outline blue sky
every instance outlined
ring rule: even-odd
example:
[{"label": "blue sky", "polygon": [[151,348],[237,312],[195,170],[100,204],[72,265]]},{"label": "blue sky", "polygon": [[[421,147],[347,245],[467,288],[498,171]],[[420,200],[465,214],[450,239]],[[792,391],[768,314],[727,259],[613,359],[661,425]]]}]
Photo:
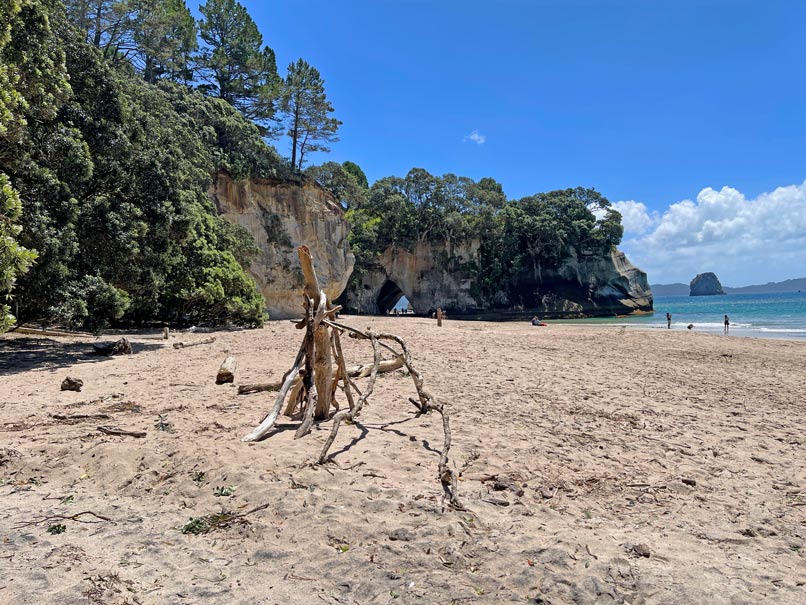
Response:
[{"label": "blue sky", "polygon": [[[390,174],[403,175],[415,165],[436,174],[450,172],[475,178],[490,176],[502,183],[509,198],[571,186],[593,186],[614,202],[631,202],[624,247],[637,264],[650,271],[651,282],[689,281],[694,273],[726,265],[723,283],[734,285],[806,275],[806,256],[794,249],[806,247],[806,233],[795,229],[791,262],[777,263],[765,257],[751,267],[768,234],[763,233],[744,263],[723,263],[737,244],[697,248],[695,240],[678,256],[674,242],[661,236],[674,232],[675,204],[690,199],[702,220],[684,228],[707,231],[714,215],[699,200],[704,189],[739,193],[751,208],[747,221],[755,221],[755,202],[780,187],[799,186],[783,207],[796,218],[806,210],[806,137],[806,2],[781,0],[613,1],[602,0],[508,1],[309,1],[304,2],[244,2],[277,57],[281,75],[287,64],[301,56],[319,69],[325,79],[327,93],[344,125],[328,159],[357,161],[371,181]],[[286,154],[287,141],[277,142],[278,149]],[[733,221],[732,209],[718,220]]]}]

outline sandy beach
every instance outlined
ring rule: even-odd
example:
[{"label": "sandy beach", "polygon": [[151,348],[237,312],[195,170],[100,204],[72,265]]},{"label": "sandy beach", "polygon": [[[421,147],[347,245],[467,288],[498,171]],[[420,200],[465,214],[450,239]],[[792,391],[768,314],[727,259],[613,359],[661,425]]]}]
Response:
[{"label": "sandy beach", "polygon": [[[447,321],[442,328],[422,318],[343,317],[348,324],[397,333],[407,340],[429,390],[449,407],[453,434],[452,464],[461,475],[458,494],[467,510],[442,510],[437,468],[442,432],[439,416],[414,416],[412,379],[399,371],[378,377],[374,395],[357,424],[342,426],[327,466],[311,467],[331,427],[325,421],[304,439],[294,440],[294,422],[283,416],[275,434],[258,444],[240,442],[272,406],[274,393],[238,395],[236,385],[280,379],[296,354],[302,335],[290,322],[271,322],[261,330],[215,332],[215,343],[177,350],[170,343],[199,341],[211,334],[177,334],[168,341],[133,337],[134,355],[103,358],[88,355],[95,339],[0,336],[0,603],[182,604],[209,603],[278,604],[461,603],[798,604],[806,601],[806,342],[725,337],[675,330],[637,330],[609,327]],[[225,511],[224,525],[200,536],[180,531],[187,521]],[[226,354],[238,358],[235,385],[215,385],[215,373]],[[346,357],[355,364],[372,360],[369,344],[344,338]],[[59,391],[67,375],[84,380],[82,392]],[[107,435],[98,426],[145,432],[145,437]]]}]

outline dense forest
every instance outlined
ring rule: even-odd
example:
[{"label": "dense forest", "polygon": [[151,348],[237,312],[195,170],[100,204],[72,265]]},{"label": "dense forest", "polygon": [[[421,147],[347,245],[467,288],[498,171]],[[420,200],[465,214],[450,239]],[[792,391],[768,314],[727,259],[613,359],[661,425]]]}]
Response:
[{"label": "dense forest", "polygon": [[[210,0],[200,7],[203,18],[196,23],[182,0],[67,0],[6,0],[0,4],[0,294],[0,328],[7,329],[14,319],[48,321],[95,330],[115,322],[223,323],[261,325],[265,306],[246,270],[256,249],[250,235],[220,218],[206,193],[216,171],[225,170],[235,178],[258,177],[287,178],[300,170],[307,153],[325,150],[339,129],[318,71],[301,59],[289,65],[285,80],[278,75],[273,54],[244,8],[233,0]],[[266,141],[288,134],[293,159],[284,159]]]},{"label": "dense forest", "polygon": [[[449,248],[469,239],[479,242],[479,258],[473,261],[474,295],[481,304],[492,306],[506,299],[521,273],[559,264],[572,248],[603,255],[621,240],[621,217],[595,190],[571,188],[509,201],[496,180],[434,175],[414,168],[404,178],[386,177],[370,185],[360,166],[352,162],[305,166],[312,153],[328,151],[340,128],[319,72],[302,58],[289,64],[284,77],[278,72],[275,56],[244,7],[234,0],[209,0],[200,6],[201,19],[195,20],[183,0],[3,0],[0,4],[0,332],[18,321],[52,322],[92,330],[119,323],[222,324],[261,325],[265,317],[263,301],[246,269],[257,250],[250,234],[220,218],[207,192],[216,172],[223,169],[234,178],[312,179],[333,192],[345,208],[352,227],[350,244],[357,257],[354,283],[389,245],[411,249],[420,240],[446,241]],[[285,136],[290,157],[283,157],[271,144]]]}]

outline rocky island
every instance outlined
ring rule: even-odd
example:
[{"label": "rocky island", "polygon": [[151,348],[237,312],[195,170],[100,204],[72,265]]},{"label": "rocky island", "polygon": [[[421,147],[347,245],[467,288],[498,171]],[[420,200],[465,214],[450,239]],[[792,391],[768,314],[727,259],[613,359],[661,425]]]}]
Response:
[{"label": "rocky island", "polygon": [[707,272],[698,275],[690,282],[690,296],[699,296],[726,295],[719,280],[713,272]]}]

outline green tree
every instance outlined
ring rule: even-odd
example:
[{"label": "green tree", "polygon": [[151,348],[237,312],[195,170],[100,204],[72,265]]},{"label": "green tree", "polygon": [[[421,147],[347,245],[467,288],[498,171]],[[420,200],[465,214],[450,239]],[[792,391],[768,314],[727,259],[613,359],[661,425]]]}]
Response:
[{"label": "green tree", "polygon": [[69,92],[64,63],[64,57],[51,26],[48,13],[53,4],[45,0],[7,0],[0,3],[0,297],[0,332],[7,330],[14,322],[8,303],[18,278],[28,270],[37,256],[35,252],[21,243],[22,227],[19,223],[22,211],[22,203],[9,175],[20,162],[19,145],[27,134],[29,120],[39,121],[54,118],[59,103]]},{"label": "green tree", "polygon": [[199,75],[207,83],[201,87],[206,93],[223,99],[238,109],[248,118],[260,124],[267,135],[271,133],[267,122],[274,117],[276,99],[280,82],[277,72],[275,53],[269,46],[263,46],[263,37],[244,6],[234,0],[209,0],[199,8],[204,18],[199,21],[199,30],[203,45],[198,59]]},{"label": "green tree", "polygon": [[160,77],[166,77],[174,81],[191,80],[190,55],[197,50],[196,24],[194,19],[183,0],[129,0],[128,4],[133,51],[133,63],[142,73],[146,81],[153,83]]},{"label": "green tree", "polygon": [[0,172],[0,294],[5,300],[0,299],[0,333],[4,332],[15,323],[15,318],[11,313],[9,304],[12,290],[18,276],[25,273],[36,258],[36,254],[20,245],[17,239],[22,228],[17,224],[21,211],[21,205],[18,194],[11,186],[8,177]]},{"label": "green tree", "polygon": [[48,320],[57,319],[68,325],[96,330],[111,323],[153,321],[258,324],[263,320],[263,300],[246,271],[256,248],[249,234],[222,219],[207,193],[217,169],[225,169],[236,179],[250,176],[282,178],[284,162],[262,139],[259,129],[224,101],[164,80],[152,86],[128,69],[115,69],[96,48],[78,39],[69,27],[37,47],[65,53],[73,95],[61,101],[57,111],[45,112],[32,104],[24,113],[42,117],[28,122],[3,167],[23,199],[19,244],[40,254],[36,265],[16,283],[21,318]]},{"label": "green tree", "polygon": [[342,163],[342,168],[354,177],[359,186],[365,189],[369,189],[369,184],[366,175],[359,165],[349,160]]},{"label": "green tree", "polygon": [[105,57],[113,59],[117,56],[120,45],[127,39],[130,33],[128,8],[126,0],[64,0],[67,17],[84,37],[86,41],[102,51]]},{"label": "green tree", "polygon": [[336,162],[327,162],[321,165],[309,167],[305,172],[306,177],[310,178],[329,191],[334,195],[344,208],[347,208],[364,205],[367,193],[367,188],[358,182],[354,174],[345,169],[344,165]]},{"label": "green tree", "polygon": [[102,50],[104,57],[117,64],[127,60],[151,83],[163,77],[176,81],[189,81],[192,76],[190,67],[191,55],[197,48],[195,21],[183,0],[66,0],[66,13],[69,20],[82,34],[89,43]]},{"label": "green tree", "polygon": [[331,116],[334,110],[325,93],[324,82],[318,70],[299,58],[296,62],[289,64],[281,99],[281,106],[284,117],[284,123],[288,135],[291,139],[291,164],[294,169],[301,170],[307,153],[319,151],[330,151],[328,144],[338,141],[337,132],[342,122]]}]

